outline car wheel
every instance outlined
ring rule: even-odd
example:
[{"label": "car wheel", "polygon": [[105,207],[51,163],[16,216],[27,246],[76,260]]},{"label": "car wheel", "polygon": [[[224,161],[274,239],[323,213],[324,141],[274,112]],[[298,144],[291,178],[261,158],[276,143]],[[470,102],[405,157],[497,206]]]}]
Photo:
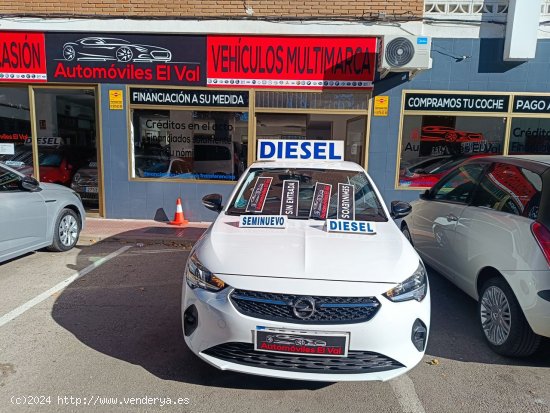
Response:
[{"label": "car wheel", "polygon": [[47,249],[58,252],[67,251],[73,248],[76,244],[78,240],[81,227],[79,218],[73,210],[65,208],[61,211],[55,223],[53,239],[52,245]]},{"label": "car wheel", "polygon": [[407,225],[407,224],[404,223],[401,228],[401,231],[405,237],[410,243],[412,246],[413,244],[412,237],[410,233],[410,231]]},{"label": "car wheel", "polygon": [[511,288],[503,278],[496,277],[490,279],[482,286],[478,303],[478,313],[480,317],[480,326],[487,341],[492,350],[499,354],[514,357],[525,357],[535,353],[540,343],[541,337],[535,334],[529,325],[517,300]]},{"label": "car wheel", "polygon": [[133,53],[131,49],[127,47],[123,46],[125,47],[120,47],[116,52],[116,57],[119,62],[127,62],[131,61],[133,57]]},{"label": "car wheel", "polygon": [[63,56],[66,61],[70,61],[74,60],[76,56],[76,52],[73,46],[69,45],[68,45],[63,48]]}]

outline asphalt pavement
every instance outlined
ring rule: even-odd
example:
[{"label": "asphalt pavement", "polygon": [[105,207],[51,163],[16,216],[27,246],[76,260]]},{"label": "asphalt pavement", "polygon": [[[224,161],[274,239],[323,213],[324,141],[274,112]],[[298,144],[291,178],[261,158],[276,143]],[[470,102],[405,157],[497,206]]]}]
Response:
[{"label": "asphalt pavement", "polygon": [[428,349],[422,362],[405,376],[388,382],[321,383],[278,380],[220,371],[199,360],[187,349],[181,333],[180,308],[183,267],[189,251],[188,245],[147,243],[108,239],[88,246],[80,246],[66,253],[35,252],[0,265],[0,412],[268,412],[272,413],[323,412],[536,412],[550,412],[550,345],[547,340],[538,354],[526,359],[508,359],[492,353],[485,344],[476,322],[476,303],[432,270],[429,271],[432,299],[432,322]]}]

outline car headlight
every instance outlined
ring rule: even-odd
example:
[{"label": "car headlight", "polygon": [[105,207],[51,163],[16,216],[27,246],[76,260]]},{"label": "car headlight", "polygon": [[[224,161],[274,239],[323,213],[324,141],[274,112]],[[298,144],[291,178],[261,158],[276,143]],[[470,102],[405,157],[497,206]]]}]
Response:
[{"label": "car headlight", "polygon": [[188,258],[185,270],[185,276],[188,286],[193,289],[196,288],[200,288],[216,292],[222,290],[226,285],[223,281],[210,272],[207,268],[202,265],[194,253]]},{"label": "car headlight", "polygon": [[423,300],[427,293],[427,274],[424,265],[419,261],[419,266],[412,276],[383,294],[386,298],[394,302],[399,302],[408,301],[413,299],[419,302]]}]

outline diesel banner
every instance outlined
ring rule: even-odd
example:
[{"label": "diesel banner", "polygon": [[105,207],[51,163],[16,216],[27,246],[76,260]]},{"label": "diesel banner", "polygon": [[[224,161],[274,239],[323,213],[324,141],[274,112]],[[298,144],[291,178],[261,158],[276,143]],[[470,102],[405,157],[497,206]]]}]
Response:
[{"label": "diesel banner", "polygon": [[298,204],[299,182],[298,180],[283,180],[282,200],[280,214],[294,217],[298,217]]},{"label": "diesel banner", "polygon": [[273,177],[259,177],[257,180],[248,202],[246,209],[246,212],[251,212],[262,213],[267,196]]},{"label": "diesel banner", "polygon": [[46,33],[46,51],[48,59],[48,80],[58,82],[84,82],[146,84],[163,84],[193,86],[205,86],[205,62],[206,36],[139,35],[121,34]]},{"label": "diesel banner", "polygon": [[513,110],[514,113],[521,113],[544,114],[550,114],[550,96],[537,96],[527,95],[529,96],[521,95],[517,95],[514,97]]},{"label": "diesel banner", "polygon": [[248,108],[249,96],[248,92],[234,91],[222,91],[171,89],[133,88],[130,89],[130,104],[154,104],[188,106],[227,107],[231,107]]},{"label": "diesel banner", "polygon": [[47,80],[44,33],[10,32],[0,32],[0,82],[44,82]]},{"label": "diesel banner", "polygon": [[343,220],[355,220],[355,206],[354,185],[348,184],[338,183],[338,205],[337,218]]},{"label": "diesel banner", "polygon": [[449,94],[406,93],[405,100],[405,110],[410,111],[436,111],[459,112],[478,112],[501,113],[508,112],[509,99],[509,95],[487,95],[457,94]]},{"label": "diesel banner", "polygon": [[332,37],[287,37],[265,36],[207,36],[207,86],[240,87],[244,86],[276,88],[372,88],[376,70],[375,59],[377,48],[377,39],[373,37],[348,37],[344,38]]},{"label": "diesel banner", "polygon": [[310,213],[310,218],[317,219],[326,219],[328,215],[329,207],[332,185],[318,182],[316,184],[312,203]]}]

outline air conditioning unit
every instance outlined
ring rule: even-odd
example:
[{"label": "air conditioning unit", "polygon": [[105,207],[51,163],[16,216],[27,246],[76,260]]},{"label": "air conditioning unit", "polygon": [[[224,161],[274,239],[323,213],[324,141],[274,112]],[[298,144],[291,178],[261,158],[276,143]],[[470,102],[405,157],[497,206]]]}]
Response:
[{"label": "air conditioning unit", "polygon": [[432,68],[431,47],[431,38],[423,36],[386,36],[383,37],[380,60],[380,67],[381,77],[383,77],[389,72],[410,72],[412,76],[419,71]]}]

